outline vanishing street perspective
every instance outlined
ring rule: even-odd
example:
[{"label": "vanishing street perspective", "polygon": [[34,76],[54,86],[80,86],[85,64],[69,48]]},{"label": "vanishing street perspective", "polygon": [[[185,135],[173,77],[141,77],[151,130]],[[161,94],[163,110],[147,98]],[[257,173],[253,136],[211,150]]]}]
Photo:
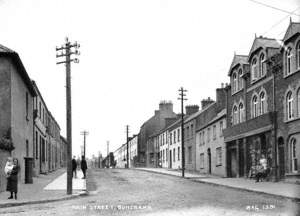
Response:
[{"label": "vanishing street perspective", "polygon": [[0,36],[0,215],[131,215],[246,216],[300,216],[300,2],[296,0],[236,0],[204,2],[200,1],[142,0],[89,1],[75,0],[16,1],[0,0],[0,19],[4,21]]}]

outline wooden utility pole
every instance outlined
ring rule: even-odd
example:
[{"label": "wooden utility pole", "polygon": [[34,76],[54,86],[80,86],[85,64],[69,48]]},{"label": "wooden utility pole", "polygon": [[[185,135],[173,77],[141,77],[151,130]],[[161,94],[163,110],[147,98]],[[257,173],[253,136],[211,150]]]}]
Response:
[{"label": "wooden utility pole", "polygon": [[[70,195],[72,194],[72,128],[71,95],[71,64],[72,60],[75,63],[79,63],[79,60],[77,58],[71,59],[71,55],[73,54],[78,55],[80,54],[78,50],[80,46],[77,42],[71,44],[68,39],[66,37],[65,44],[60,47],[56,47],[56,51],[57,51],[61,52],[56,54],[56,58],[65,57],[64,61],[57,62],[56,64],[65,64],[66,68],[66,118],[67,124],[66,122],[67,128],[67,194]],[[76,49],[73,52],[72,48]]]},{"label": "wooden utility pole", "polygon": [[80,132],[82,133],[80,134],[84,136],[84,154],[83,155],[85,159],[86,155],[86,136],[89,135],[89,132],[84,130],[85,131]]},{"label": "wooden utility pole", "polygon": [[184,100],[188,100],[185,98],[186,94],[184,93],[188,91],[183,88],[182,86],[179,90],[179,96],[181,97],[177,99],[180,100],[181,100],[181,140],[182,158],[181,156],[182,162],[182,177],[186,176],[185,175],[185,155],[184,138]]},{"label": "wooden utility pole", "polygon": [[129,125],[126,125],[126,137],[127,151],[127,167],[125,168],[129,168],[129,141],[128,143],[129,139]]}]

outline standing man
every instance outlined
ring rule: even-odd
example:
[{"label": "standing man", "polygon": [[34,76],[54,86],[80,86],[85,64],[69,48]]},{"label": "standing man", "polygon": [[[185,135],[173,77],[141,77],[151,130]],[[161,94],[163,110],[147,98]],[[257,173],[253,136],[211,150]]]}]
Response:
[{"label": "standing man", "polygon": [[84,156],[82,156],[81,164],[81,168],[83,173],[83,179],[86,179],[86,176],[87,164]]},{"label": "standing man", "polygon": [[76,172],[77,166],[77,162],[75,158],[75,156],[73,156],[72,163],[72,173],[74,178],[77,178],[77,170]]}]

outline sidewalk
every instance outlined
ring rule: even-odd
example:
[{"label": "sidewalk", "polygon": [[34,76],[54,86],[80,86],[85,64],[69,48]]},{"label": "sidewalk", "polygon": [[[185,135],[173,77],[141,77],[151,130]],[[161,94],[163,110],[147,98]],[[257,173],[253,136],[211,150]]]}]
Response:
[{"label": "sidewalk", "polygon": [[[185,172],[185,177],[194,181],[198,182],[205,183],[232,188],[253,192],[272,195],[277,197],[290,199],[300,201],[300,185],[296,184],[281,182],[261,182],[257,183],[253,180],[242,178],[226,178],[190,173]],[[161,168],[136,168],[137,170],[141,170],[145,171],[174,176],[181,177],[181,171],[177,170],[172,170]]]},{"label": "sidewalk", "polygon": [[[66,195],[66,169],[59,169],[46,175],[41,174],[37,177],[33,177],[33,184],[25,184],[19,182],[18,189],[18,200],[11,199],[7,199],[10,195],[8,191],[0,192],[0,208],[30,204],[42,203],[55,201],[62,200],[72,199],[78,197],[81,195],[86,194],[86,184],[84,179],[78,178],[73,180],[73,195]],[[78,170],[78,176],[83,172],[79,171]]]}]

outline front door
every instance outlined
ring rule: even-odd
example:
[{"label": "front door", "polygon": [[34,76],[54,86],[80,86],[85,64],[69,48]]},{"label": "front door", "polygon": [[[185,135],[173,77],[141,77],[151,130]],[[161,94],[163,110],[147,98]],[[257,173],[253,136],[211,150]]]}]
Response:
[{"label": "front door", "polygon": [[231,149],[229,153],[230,165],[230,177],[237,177],[237,154],[236,149]]},{"label": "front door", "polygon": [[285,150],[284,149],[284,145],[283,138],[279,138],[278,143],[278,160],[279,170],[279,174],[280,178],[283,178],[285,175],[285,158],[284,154]]},{"label": "front door", "polygon": [[170,150],[169,155],[170,153],[169,162],[169,168],[172,168],[172,150]]},{"label": "front door", "polygon": [[210,147],[207,151],[208,157],[208,174],[211,174],[211,154]]}]

